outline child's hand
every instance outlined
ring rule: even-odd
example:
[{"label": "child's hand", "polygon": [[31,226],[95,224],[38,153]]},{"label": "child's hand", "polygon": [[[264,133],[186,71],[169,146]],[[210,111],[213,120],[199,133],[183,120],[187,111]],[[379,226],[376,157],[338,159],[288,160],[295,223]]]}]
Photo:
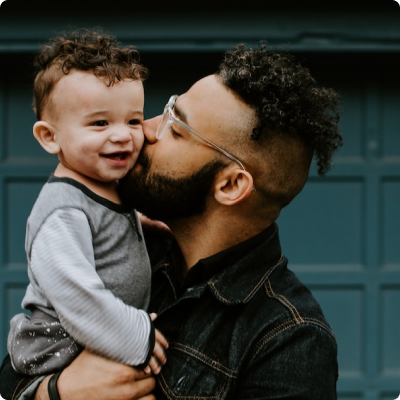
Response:
[{"label": "child's hand", "polygon": [[[156,329],[155,332],[155,345],[153,350],[153,354],[150,359],[149,364],[145,367],[144,372],[149,373],[151,372],[156,375],[161,371],[162,366],[166,363],[167,359],[166,356],[165,351],[168,347],[168,342],[164,336],[160,331]],[[156,320],[157,315],[153,313],[149,315],[152,321]]]}]

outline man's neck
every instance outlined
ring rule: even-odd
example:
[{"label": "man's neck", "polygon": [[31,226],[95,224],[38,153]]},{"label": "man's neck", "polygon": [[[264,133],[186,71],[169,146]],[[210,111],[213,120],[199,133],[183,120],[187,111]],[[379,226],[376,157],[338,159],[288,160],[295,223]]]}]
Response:
[{"label": "man's neck", "polygon": [[201,218],[195,217],[188,219],[171,222],[168,223],[179,246],[183,257],[182,266],[186,272],[192,267],[201,259],[209,257],[240,243],[256,235],[268,227],[268,224],[260,225],[253,223],[240,221],[233,218],[221,219],[207,218],[203,215]]}]

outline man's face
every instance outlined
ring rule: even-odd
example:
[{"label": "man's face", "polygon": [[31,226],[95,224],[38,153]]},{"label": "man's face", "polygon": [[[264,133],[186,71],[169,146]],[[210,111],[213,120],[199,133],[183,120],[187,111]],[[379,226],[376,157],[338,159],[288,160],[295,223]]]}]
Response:
[{"label": "man's face", "polygon": [[221,161],[209,162],[199,169],[199,170],[181,177],[176,178],[160,173],[151,173],[151,162],[148,156],[142,151],[140,158],[141,168],[139,171],[134,171],[120,181],[119,193],[122,200],[125,204],[128,204],[152,219],[166,222],[172,220],[199,215],[205,211],[208,197],[216,174],[224,165]]},{"label": "man's face", "polygon": [[[155,137],[156,132],[161,116],[144,122],[143,129],[147,141],[137,163],[130,174],[120,182],[120,194],[123,201],[133,206],[150,218],[168,221],[200,214],[204,212],[208,201],[212,201],[212,188],[217,173],[231,162],[213,148],[208,146],[181,127],[173,125],[159,142]],[[181,120],[219,146],[224,147],[224,137],[231,108],[228,104],[237,102],[234,96],[223,87],[214,76],[209,76],[197,82],[183,95],[176,100],[175,113]],[[226,106],[221,110],[221,104]]]}]

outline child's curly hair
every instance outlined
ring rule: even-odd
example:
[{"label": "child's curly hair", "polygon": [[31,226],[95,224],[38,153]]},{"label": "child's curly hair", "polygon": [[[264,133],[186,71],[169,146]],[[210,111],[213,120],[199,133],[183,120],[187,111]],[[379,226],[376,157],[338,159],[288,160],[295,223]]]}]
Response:
[{"label": "child's curly hair", "polygon": [[41,47],[34,60],[34,96],[32,106],[38,120],[40,119],[54,85],[65,75],[74,69],[82,71],[92,72],[96,77],[104,79],[106,84],[110,86],[116,82],[127,79],[145,81],[149,74],[148,69],[140,63],[140,55],[137,49],[133,46],[120,47],[120,43],[112,36],[99,28],[94,29],[78,29],[61,33],[51,39]]},{"label": "child's curly hair", "polygon": [[265,42],[261,42],[258,49],[245,49],[244,44],[239,44],[236,49],[227,52],[219,68],[218,73],[221,77],[225,85],[239,95],[243,101],[255,109],[259,124],[252,130],[251,139],[260,140],[276,135],[291,135],[312,147],[318,168],[319,175],[323,175],[330,169],[331,165],[333,152],[344,143],[338,127],[340,117],[338,95],[333,89],[320,87],[310,74],[308,69],[301,66],[292,55],[270,51],[267,51]]}]

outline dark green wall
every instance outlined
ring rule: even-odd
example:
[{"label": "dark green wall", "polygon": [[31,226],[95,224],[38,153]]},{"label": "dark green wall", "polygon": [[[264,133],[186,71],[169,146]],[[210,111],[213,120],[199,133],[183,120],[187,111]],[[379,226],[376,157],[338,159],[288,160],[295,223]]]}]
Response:
[{"label": "dark green wall", "polygon": [[184,92],[195,80],[214,71],[223,52],[239,42],[254,46],[263,38],[275,48],[293,51],[322,83],[336,88],[341,93],[343,112],[341,124],[346,144],[338,153],[332,171],[324,178],[319,178],[313,167],[306,188],[282,213],[279,219],[284,253],[288,256],[290,264],[319,299],[338,338],[340,376],[338,385],[339,399],[392,400],[400,394],[400,346],[398,338],[400,323],[398,308],[400,301],[400,97],[400,8],[395,1],[375,1],[380,5],[331,5],[327,2],[264,1],[261,6],[250,1],[224,10],[216,1],[210,6],[196,4],[161,6],[154,4],[144,6],[118,1],[106,3],[87,1],[51,4],[41,1],[6,0],[0,7],[0,357],[4,357],[9,318],[18,311],[27,281],[24,247],[25,222],[38,191],[55,165],[55,160],[44,152],[32,137],[33,113],[30,108],[31,94],[31,60],[41,41],[66,28],[100,26],[113,33],[125,44],[136,44],[141,52],[143,62],[150,67],[151,75],[146,84],[146,117],[158,115],[171,94]]}]

